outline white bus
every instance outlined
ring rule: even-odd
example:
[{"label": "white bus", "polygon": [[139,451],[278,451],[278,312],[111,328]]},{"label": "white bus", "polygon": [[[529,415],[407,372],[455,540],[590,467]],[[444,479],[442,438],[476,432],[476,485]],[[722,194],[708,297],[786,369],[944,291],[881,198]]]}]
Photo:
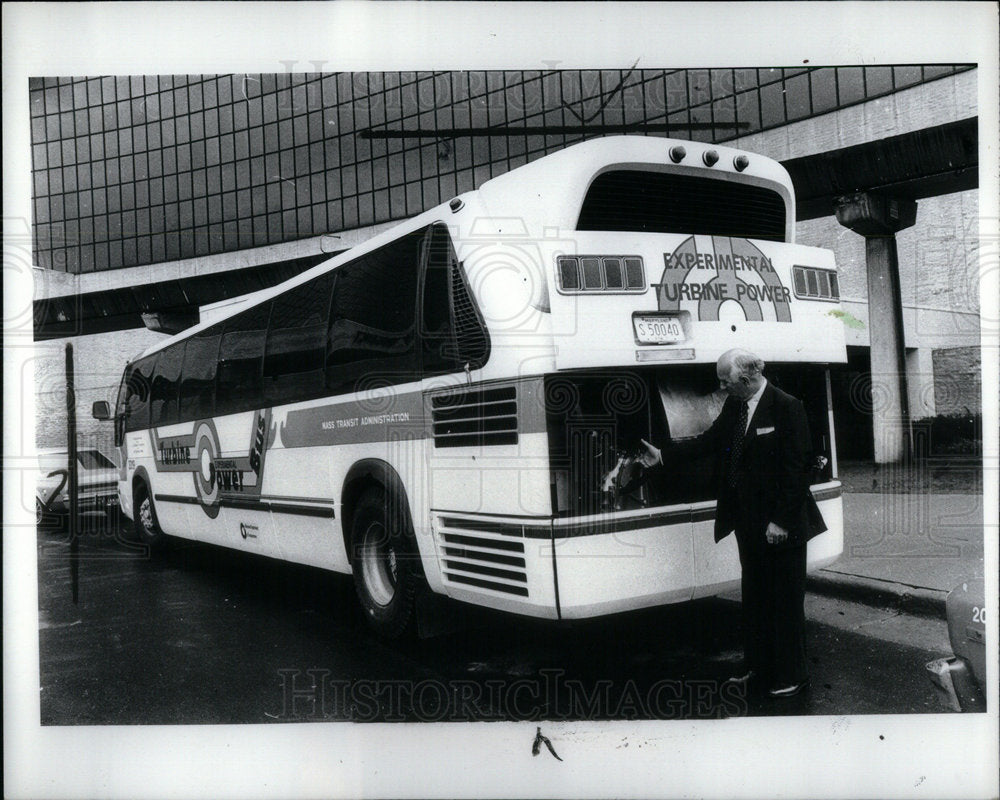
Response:
[{"label": "white bus", "polygon": [[[418,590],[537,618],[574,619],[687,600],[734,588],[740,575],[734,536],[714,544],[711,466],[707,460],[638,475],[629,458],[643,438],[658,443],[695,435],[710,425],[722,402],[714,367],[719,354],[738,345],[765,358],[768,378],[805,402],[815,453],[829,462],[814,472],[812,489],[830,530],[809,542],[809,569],[830,564],[842,551],[842,521],[828,366],[846,360],[836,269],[831,252],[794,244],[794,193],[786,170],[768,158],[719,146],[650,137],[610,137],[585,142],[517,168],[245,302],[222,318],[199,324],[149,349],[126,367],[114,412],[121,507],[150,546],[178,536],[352,574],[365,615],[379,632],[392,637],[409,626]],[[94,415],[111,418],[106,403]]]}]

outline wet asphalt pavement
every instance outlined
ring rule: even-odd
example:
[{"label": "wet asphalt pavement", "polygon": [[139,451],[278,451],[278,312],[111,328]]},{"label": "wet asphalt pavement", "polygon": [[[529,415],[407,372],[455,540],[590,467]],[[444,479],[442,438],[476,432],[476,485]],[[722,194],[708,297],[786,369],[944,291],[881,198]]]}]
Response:
[{"label": "wet asphalt pavement", "polygon": [[302,722],[309,720],[400,721],[591,719],[707,719],[735,716],[943,712],[926,675],[924,663],[949,653],[943,622],[826,598],[806,597],[812,686],[799,697],[781,701],[747,699],[722,681],[740,670],[739,604],[730,599],[715,598],[568,625],[536,621],[462,607],[443,611],[462,625],[432,639],[390,644],[371,636],[360,617],[349,577],[196,543],[180,542],[163,555],[151,556],[99,520],[89,518],[80,542],[79,604],[72,603],[68,535],[56,531],[38,533],[40,692],[42,725]]}]

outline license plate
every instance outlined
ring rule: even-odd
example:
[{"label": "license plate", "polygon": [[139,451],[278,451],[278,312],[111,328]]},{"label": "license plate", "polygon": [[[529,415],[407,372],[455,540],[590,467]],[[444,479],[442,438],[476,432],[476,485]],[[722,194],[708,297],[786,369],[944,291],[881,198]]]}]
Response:
[{"label": "license plate", "polygon": [[669,344],[682,342],[686,339],[680,320],[676,317],[657,316],[636,316],[632,318],[636,341],[642,344]]}]

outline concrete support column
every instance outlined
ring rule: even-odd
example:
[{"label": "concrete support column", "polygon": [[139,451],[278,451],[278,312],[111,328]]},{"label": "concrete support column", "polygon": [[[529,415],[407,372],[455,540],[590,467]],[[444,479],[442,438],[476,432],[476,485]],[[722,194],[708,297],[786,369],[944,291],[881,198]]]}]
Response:
[{"label": "concrete support column", "polygon": [[866,193],[837,198],[836,215],[839,223],[865,237],[869,314],[869,330],[873,408],[874,455],[876,463],[887,463],[900,460],[907,450],[909,421],[901,296],[895,233],[913,225],[916,218],[916,202]]},{"label": "concrete support column", "polygon": [[918,420],[935,416],[934,375],[932,349],[928,347],[907,349],[906,356],[909,396],[909,411],[911,420]]}]

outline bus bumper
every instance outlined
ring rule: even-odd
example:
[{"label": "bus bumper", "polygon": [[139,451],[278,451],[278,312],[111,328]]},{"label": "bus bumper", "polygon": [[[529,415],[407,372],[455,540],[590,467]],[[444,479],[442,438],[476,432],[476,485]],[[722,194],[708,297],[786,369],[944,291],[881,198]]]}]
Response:
[{"label": "bus bumper", "polygon": [[[575,518],[505,518],[456,512],[434,512],[434,547],[439,569],[432,572],[431,589],[457,600],[524,615],[554,619],[580,619],[681,602],[730,591],[739,587],[741,569],[734,535],[716,543],[712,534],[713,503],[698,511],[689,506],[641,510]],[[828,530],[808,542],[807,567],[810,571],[832,564],[843,552],[843,516],[839,483],[812,487]]]},{"label": "bus bumper", "polygon": [[560,618],[577,619],[690,600],[693,595],[693,555],[689,527],[685,525],[647,527],[629,530],[627,525],[606,533],[590,532],[563,538],[554,538],[555,566],[559,598]]}]

